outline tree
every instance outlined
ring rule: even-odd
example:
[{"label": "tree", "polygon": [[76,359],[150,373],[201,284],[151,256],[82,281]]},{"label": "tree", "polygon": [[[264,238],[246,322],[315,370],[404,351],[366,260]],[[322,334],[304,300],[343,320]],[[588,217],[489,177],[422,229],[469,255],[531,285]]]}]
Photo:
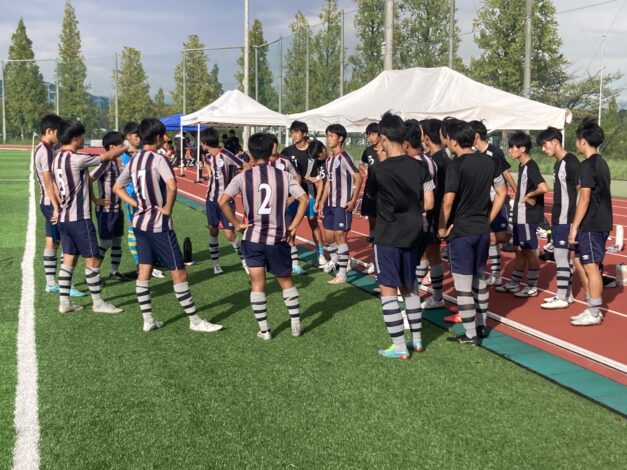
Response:
[{"label": "tree", "polygon": [[[175,108],[180,112],[184,111],[190,112],[205,106],[219,97],[222,92],[222,86],[218,79],[218,70],[215,64],[210,75],[208,67],[208,57],[204,49],[205,47],[197,35],[190,35],[183,45],[184,51],[184,57],[177,66],[174,73],[175,89],[172,93]],[[185,88],[185,107],[183,106],[184,94]]]},{"label": "tree", "polygon": [[120,55],[120,62],[118,74],[118,88],[117,92],[118,100],[118,112],[119,122],[123,123],[131,121],[138,121],[152,113],[152,104],[149,93],[150,89],[147,76],[142,65],[140,51],[131,47],[124,47]]},{"label": "tree", "polygon": [[172,107],[165,102],[165,94],[163,88],[159,87],[157,91],[154,98],[153,107],[153,114],[157,117],[165,117],[173,113],[172,111]]},{"label": "tree", "polygon": [[59,61],[57,69],[57,73],[60,91],[59,100],[60,114],[66,118],[85,119],[89,116],[88,111],[90,103],[90,98],[88,94],[88,88],[85,83],[87,73],[87,69],[81,53],[81,39],[75,10],[68,0],[65,5],[58,54]]},{"label": "tree", "polygon": [[311,49],[310,72],[310,107],[314,108],[330,102],[339,96],[340,88],[340,79],[339,75],[341,55],[341,14],[337,6],[337,0],[326,0],[319,14],[322,24],[318,32],[314,35]]},{"label": "tree", "polygon": [[26,60],[31,62],[8,62],[5,67],[5,83],[3,83],[3,93],[6,93],[6,110],[8,117],[9,135],[19,135],[22,140],[33,130],[39,131],[36,124],[49,108],[47,100],[47,92],[42,75],[37,64],[34,60],[34,55],[32,47],[32,42],[28,37],[23,19],[20,18],[15,32],[12,36],[12,41],[8,51],[8,61]]},{"label": "tree", "polygon": [[[249,88],[251,98],[257,96],[260,103],[272,109],[278,109],[278,95],[273,86],[273,75],[268,62],[268,46],[254,48],[257,46],[263,46],[266,42],[264,38],[262,23],[257,19],[255,19],[249,33]],[[243,90],[244,68],[244,50],[237,62],[240,68],[236,73],[236,79],[240,86],[240,90]],[[257,63],[258,79],[256,75],[255,62],[255,48],[257,51]],[[258,92],[256,89],[257,83],[259,87]]]},{"label": "tree", "polygon": [[383,70],[383,61],[382,48],[384,40],[384,28],[383,13],[385,5],[385,0],[358,0],[358,10],[355,16],[354,23],[356,34],[360,41],[353,54],[348,57],[347,61],[351,68],[351,76],[347,83],[347,90],[352,91],[369,82]]},{"label": "tree", "polygon": [[283,88],[285,97],[283,109],[282,111],[286,113],[294,113],[306,110],[306,98],[305,94],[307,41],[311,42],[311,35],[308,22],[303,13],[300,10],[296,13],[294,21],[289,26],[291,31],[293,32],[291,44],[287,51],[286,58],[286,69]]},{"label": "tree", "polygon": [[627,123],[624,114],[620,113],[615,95],[609,99],[607,110],[602,114],[602,125],[605,135],[605,140],[602,146],[602,153],[607,157],[618,159],[625,160],[625,149],[627,146]]},{"label": "tree", "polygon": [[[435,67],[448,65],[449,47],[449,37],[450,9],[440,0],[401,0],[400,5],[402,16],[399,22],[400,38],[396,43],[401,68],[416,67]],[[454,58],[453,65],[456,70],[463,69],[463,63],[457,52],[460,42],[460,30],[455,23],[453,43],[454,47]]]}]

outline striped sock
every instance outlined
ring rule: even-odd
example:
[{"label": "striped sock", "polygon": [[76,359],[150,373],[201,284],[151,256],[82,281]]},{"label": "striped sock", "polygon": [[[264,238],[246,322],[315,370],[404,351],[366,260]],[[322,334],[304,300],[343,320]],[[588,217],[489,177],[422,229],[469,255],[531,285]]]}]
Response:
[{"label": "striped sock", "polygon": [[43,257],[45,277],[47,285],[51,286],[55,286],[58,284],[56,279],[57,259],[57,250],[53,249],[44,249]]},{"label": "striped sock", "polygon": [[119,266],[121,262],[122,251],[121,250],[121,238],[117,237],[113,239],[111,249],[111,272],[118,272]]},{"label": "striped sock", "polygon": [[442,293],[443,277],[443,264],[435,265],[430,267],[431,285],[433,291],[433,295],[432,297],[434,301],[442,301],[443,299]]},{"label": "striped sock", "polygon": [[427,273],[428,267],[428,262],[426,258],[422,258],[416,268],[415,275],[416,273],[416,284],[421,285],[423,280]]},{"label": "striped sock", "polygon": [[539,269],[528,269],[527,276],[528,281],[528,285],[530,288],[537,287],[539,276]]},{"label": "striped sock", "polygon": [[519,270],[515,269],[514,269],[512,273],[511,283],[519,284],[521,281],[523,276],[523,272]]},{"label": "striped sock", "polygon": [[567,301],[571,285],[571,277],[569,253],[569,249],[558,248],[554,248],[554,256],[557,267],[556,270],[557,292],[557,297],[564,301]]},{"label": "striped sock", "polygon": [[253,312],[260,329],[263,332],[268,331],[269,329],[267,318],[267,302],[265,292],[257,292],[251,291],[250,296],[250,300]]},{"label": "striped sock", "polygon": [[458,310],[461,317],[466,336],[469,338],[473,338],[477,336],[475,318],[476,315],[475,306],[472,289],[473,279],[473,275],[463,275],[453,273],[453,277],[455,288],[457,292],[457,300]]},{"label": "striped sock", "polygon": [[129,250],[134,260],[136,266],[139,264],[139,260],[138,256],[136,240],[133,227],[129,225],[127,233],[127,239]]},{"label": "striped sock", "polygon": [[473,299],[474,299],[476,314],[476,324],[479,326],[486,326],[489,298],[489,292],[484,275],[481,276],[473,276],[472,285]]},{"label": "striped sock", "polygon": [[[173,285],[175,295],[180,305],[183,309],[185,313],[189,318],[193,316],[197,317],[196,313],[196,309],[192,295],[190,291],[188,282],[184,282]],[[190,318],[194,323],[198,323],[194,320],[200,321],[200,318]]]},{"label": "striped sock", "polygon": [[347,244],[339,244],[337,249],[338,257],[338,262],[337,262],[339,270],[338,274],[345,277],[346,275],[347,268],[349,256],[349,248]]},{"label": "striped sock", "polygon": [[300,324],[300,312],[299,295],[298,291],[296,287],[291,287],[282,291],[284,304],[287,308],[291,323],[293,327]]},{"label": "striped sock", "polygon": [[106,252],[112,245],[112,240],[110,239],[101,239],[99,242],[99,255],[102,261],[104,259]]},{"label": "striped sock", "polygon": [[296,246],[291,246],[291,250],[290,250],[292,266],[298,266],[299,264],[299,260],[297,248]]},{"label": "striped sock", "polygon": [[602,304],[602,299],[601,297],[597,297],[595,298],[590,298],[587,302],[588,306],[588,310],[592,316],[597,317],[601,314],[600,309],[600,308]]},{"label": "striped sock", "polygon": [[325,248],[325,250],[329,256],[329,259],[335,263],[337,262],[337,253],[338,247],[336,243],[328,244]]},{"label": "striped sock", "polygon": [[569,278],[568,289],[567,294],[569,299],[573,294],[572,293],[573,280],[574,268],[572,262],[572,261],[569,257],[569,271],[570,269]]},{"label": "striped sock", "polygon": [[406,352],[407,348],[405,342],[403,320],[400,307],[396,296],[382,296],[381,299],[384,323],[397,352]]},{"label": "striped sock", "polygon": [[[240,258],[240,260],[243,260],[244,258],[241,251],[241,240],[238,238],[237,237],[235,241],[231,243],[236,253]],[[216,239],[216,244],[217,242],[217,237]]]},{"label": "striped sock", "polygon": [[209,238],[209,247],[211,260],[214,267],[219,265],[219,250],[218,237],[215,237],[210,235]]},{"label": "striped sock", "polygon": [[499,247],[498,245],[490,245],[489,250],[489,257],[491,273],[493,275],[499,277],[501,276],[501,257]]},{"label": "striped sock", "polygon": [[421,311],[420,297],[415,292],[411,291],[406,295],[404,297],[405,308],[413,343],[421,343],[422,310]]},{"label": "striped sock", "polygon": [[103,299],[101,295],[102,288],[101,281],[100,272],[100,268],[92,268],[86,267],[85,270],[86,283],[88,284],[89,289],[92,299],[93,304],[98,304],[103,302]]},{"label": "striped sock", "polygon": [[323,245],[318,245],[317,248],[317,253],[319,256],[323,256],[325,250]]},{"label": "striped sock", "polygon": [[142,314],[143,318],[145,322],[153,320],[151,299],[150,286],[150,282],[137,280],[136,283],[136,288],[135,290],[140,310]]},{"label": "striped sock", "polygon": [[66,305],[70,304],[70,295],[71,283],[73,271],[73,267],[62,264],[60,268],[59,273],[60,299],[60,305]]}]

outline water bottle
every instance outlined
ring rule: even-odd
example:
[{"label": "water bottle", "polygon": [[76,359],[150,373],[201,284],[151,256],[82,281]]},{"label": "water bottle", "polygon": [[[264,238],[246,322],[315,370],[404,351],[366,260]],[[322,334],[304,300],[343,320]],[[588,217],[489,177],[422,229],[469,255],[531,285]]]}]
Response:
[{"label": "water bottle", "polygon": [[615,243],[618,250],[618,251],[622,251],[624,244],[624,228],[621,224],[616,226],[615,235],[616,243]]}]

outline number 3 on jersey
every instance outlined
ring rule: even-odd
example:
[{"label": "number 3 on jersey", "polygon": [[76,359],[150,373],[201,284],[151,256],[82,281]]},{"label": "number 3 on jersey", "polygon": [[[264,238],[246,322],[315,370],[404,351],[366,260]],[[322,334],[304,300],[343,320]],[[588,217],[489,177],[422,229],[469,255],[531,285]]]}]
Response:
[{"label": "number 3 on jersey", "polygon": [[258,212],[259,215],[269,215],[272,209],[270,206],[270,202],[272,194],[272,189],[270,185],[266,183],[259,184],[259,192],[261,193],[262,201],[259,207]]}]

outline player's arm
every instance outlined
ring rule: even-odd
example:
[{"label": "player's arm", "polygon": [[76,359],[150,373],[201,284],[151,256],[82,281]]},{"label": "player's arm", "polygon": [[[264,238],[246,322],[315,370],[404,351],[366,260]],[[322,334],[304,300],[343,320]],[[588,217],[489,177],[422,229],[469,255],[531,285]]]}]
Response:
[{"label": "player's arm", "polygon": [[53,176],[51,171],[43,171],[44,186],[53,207],[53,213],[52,222],[55,223],[58,216],[58,212],[60,203],[60,198],[54,182]]},{"label": "player's arm", "polygon": [[359,171],[355,171],[352,175],[353,180],[354,184],[354,189],[353,194],[351,200],[347,203],[346,208],[346,212],[353,212],[356,206],[358,198],[360,194],[361,187],[363,178]]},{"label": "player's arm", "polygon": [[579,192],[577,205],[573,221],[571,227],[568,239],[568,244],[576,244],[576,238],[577,232],[588,210],[590,201],[591,193],[591,188],[582,187]]},{"label": "player's arm", "polygon": [[231,203],[238,194],[241,194],[243,186],[243,174],[237,174],[225,189],[218,202],[220,208],[225,216],[237,231],[243,231],[251,224],[239,222],[231,206]]},{"label": "player's arm", "polygon": [[490,214],[489,221],[491,224],[500,212],[502,208],[506,198],[507,194],[507,186],[503,180],[501,176],[495,180],[494,187],[495,191],[495,195]]},{"label": "player's arm", "polygon": [[126,149],[125,145],[122,144],[118,146],[113,146],[107,151],[99,156],[101,161],[103,162],[115,160],[118,157],[125,153]]},{"label": "player's arm", "polygon": [[548,188],[547,184],[543,181],[542,182],[538,184],[537,188],[533,191],[527,194],[524,199],[526,203],[527,203],[533,206],[536,204],[536,197],[544,194],[548,192]]},{"label": "player's arm", "polygon": [[177,188],[176,179],[172,178],[166,182],[167,190],[167,194],[166,201],[163,207],[156,207],[162,214],[167,216],[171,216],[173,209],[174,204],[176,200]]},{"label": "player's arm", "polygon": [[329,188],[329,183],[328,178],[323,184],[323,190],[317,193],[317,199],[315,203],[314,210],[316,212],[323,218],[323,212],[328,198]]},{"label": "player's arm", "polygon": [[508,169],[507,169],[503,171],[502,175],[506,182],[509,187],[511,187],[515,193],[517,189],[517,185],[516,182]]},{"label": "player's arm", "polygon": [[122,200],[131,206],[136,208],[138,205],[136,199],[130,196],[126,189],[131,181],[130,173],[129,173],[127,168],[125,168],[120,175],[114,184],[113,188],[113,192]]},{"label": "player's arm", "polygon": [[438,234],[441,239],[447,238],[453,228],[453,224],[447,228],[448,223],[451,213],[453,204],[457,193],[449,192],[444,195],[440,216]]}]

